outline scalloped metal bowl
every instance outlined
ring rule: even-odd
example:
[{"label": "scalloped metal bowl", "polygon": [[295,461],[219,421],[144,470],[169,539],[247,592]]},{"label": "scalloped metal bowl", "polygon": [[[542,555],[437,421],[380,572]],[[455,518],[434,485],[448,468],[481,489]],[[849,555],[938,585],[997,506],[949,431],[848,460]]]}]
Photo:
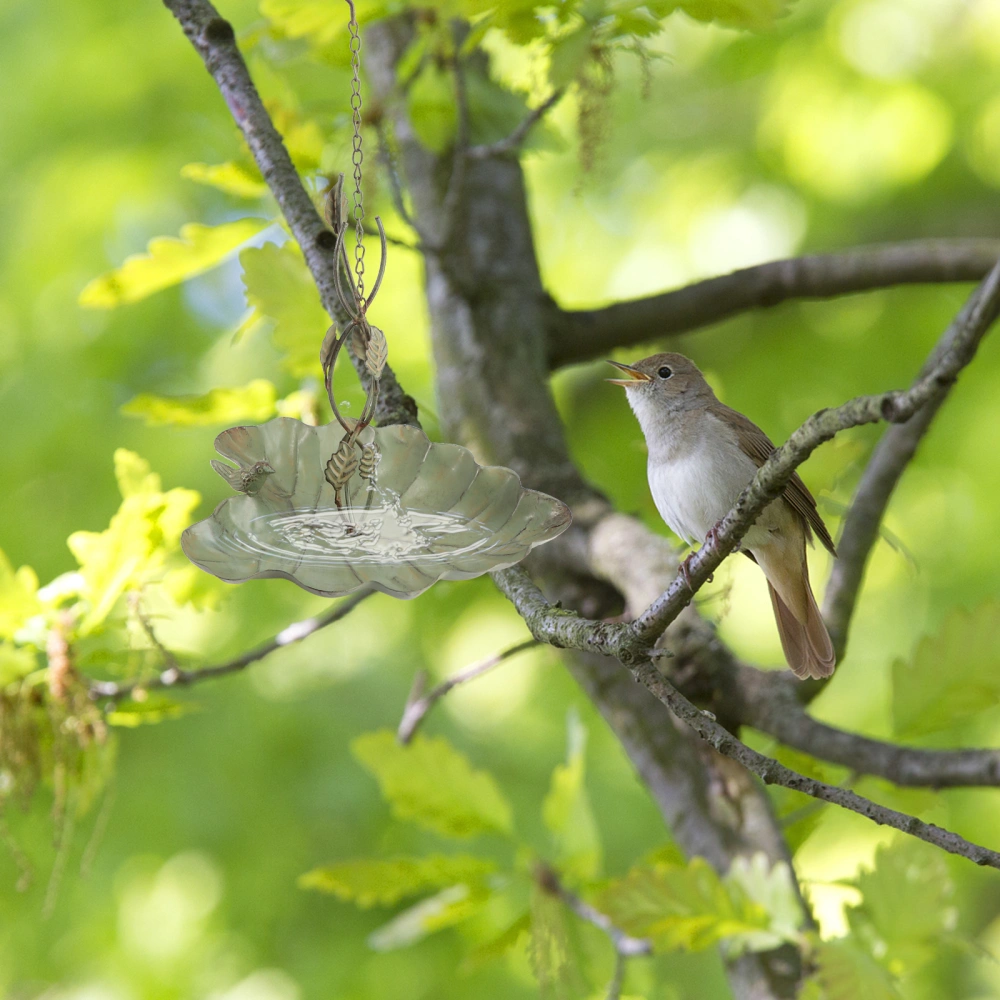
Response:
[{"label": "scalloped metal bowl", "polygon": [[363,444],[375,442],[380,452],[375,491],[356,474],[346,486],[343,509],[337,508],[333,489],[324,477],[324,465],[344,436],[337,423],[314,427],[289,418],[276,418],[262,425],[231,428],[216,437],[216,451],[245,469],[262,460],[274,469],[254,495],[236,494],[221,502],[210,517],[189,527],[182,536],[182,548],[192,562],[226,582],[237,583],[257,578],[286,578],[318,596],[338,597],[367,586],[403,599],[417,596],[440,579],[463,580],[518,563],[534,547],[558,536],[572,521],[568,506],[548,495],[522,488],[517,474],[503,467],[480,467],[467,449],[453,444],[430,442],[420,429],[408,425],[365,429],[359,438]]}]

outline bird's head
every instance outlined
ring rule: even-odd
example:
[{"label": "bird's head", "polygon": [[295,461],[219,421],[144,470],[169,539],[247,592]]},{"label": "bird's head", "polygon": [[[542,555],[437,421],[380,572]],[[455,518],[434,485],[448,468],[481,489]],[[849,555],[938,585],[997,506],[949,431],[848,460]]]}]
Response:
[{"label": "bird's head", "polygon": [[689,358],[677,353],[658,353],[630,365],[608,361],[628,377],[621,379],[606,379],[611,383],[625,388],[630,404],[642,422],[644,411],[652,410],[664,412],[695,409],[703,406],[713,398],[714,394],[697,366]]}]

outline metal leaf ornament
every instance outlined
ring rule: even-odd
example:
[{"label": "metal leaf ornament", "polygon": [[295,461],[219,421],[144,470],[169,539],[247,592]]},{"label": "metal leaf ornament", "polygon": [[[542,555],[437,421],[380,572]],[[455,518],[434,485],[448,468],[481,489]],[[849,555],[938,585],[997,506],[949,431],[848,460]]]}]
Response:
[{"label": "metal leaf ornament", "polygon": [[375,380],[380,378],[387,361],[388,346],[385,335],[379,328],[371,326],[368,340],[365,359],[366,368]]}]

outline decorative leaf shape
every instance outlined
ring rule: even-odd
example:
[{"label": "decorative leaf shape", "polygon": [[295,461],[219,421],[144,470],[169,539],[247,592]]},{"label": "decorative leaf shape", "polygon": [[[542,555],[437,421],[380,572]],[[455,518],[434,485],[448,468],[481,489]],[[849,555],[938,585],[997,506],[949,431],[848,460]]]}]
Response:
[{"label": "decorative leaf shape", "polygon": [[423,900],[401,913],[371,934],[368,939],[369,946],[375,951],[387,951],[411,945],[437,931],[457,924],[477,914],[489,899],[489,892],[481,888],[473,889],[464,884],[458,884],[444,889],[436,895]]},{"label": "decorative leaf shape", "polygon": [[198,162],[188,164],[181,168],[181,176],[192,181],[214,187],[234,196],[251,199],[261,198],[268,193],[268,188],[255,167],[251,168],[232,161],[214,165]]},{"label": "decorative leaf shape", "polygon": [[325,468],[325,479],[337,490],[342,490],[359,466],[360,460],[356,445],[346,436],[341,442],[336,452],[331,456]]},{"label": "decorative leaf shape", "polygon": [[272,243],[245,249],[240,255],[247,301],[258,319],[269,319],[275,324],[272,338],[276,348],[283,354],[282,364],[292,374],[298,377],[316,375],[319,371],[316,355],[316,343],[322,332],[330,326],[330,318],[322,307],[317,290],[297,244],[289,242],[280,247]]},{"label": "decorative leaf shape", "polygon": [[567,719],[568,741],[567,762],[556,767],[552,774],[549,792],[543,804],[543,820],[553,836],[557,849],[556,862],[561,873],[580,879],[593,879],[600,873],[602,852],[599,834],[584,783],[585,765],[586,732],[575,710],[569,713]]},{"label": "decorative leaf shape", "polygon": [[442,737],[428,738],[419,733],[409,745],[401,746],[389,729],[358,736],[351,745],[354,756],[378,780],[382,794],[398,818],[413,821],[419,825],[449,837],[464,838],[487,832],[512,833],[511,808],[489,772],[475,770],[464,756]]},{"label": "decorative leaf shape", "polygon": [[909,663],[899,658],[893,665],[892,711],[896,736],[904,740],[960,725],[972,717],[1000,703],[1000,673],[998,662],[996,637],[1000,632],[1000,602],[991,599],[972,612],[958,609],[945,620],[937,636],[921,639]]},{"label": "decorative leaf shape", "polygon": [[190,522],[191,513],[201,500],[196,491],[178,488],[165,492],[161,489],[159,476],[151,472],[147,463],[132,452],[120,448],[115,453],[116,473],[124,501],[104,532],[75,531],[68,539],[69,547],[79,563],[84,584],[83,593],[91,607],[79,628],[84,635],[102,623],[125,590],[139,586],[162,568],[167,556],[177,550],[182,531]]},{"label": "decorative leaf shape", "polygon": [[366,368],[373,378],[379,379],[385,366],[387,359],[388,346],[384,333],[377,327],[371,326],[365,357]]},{"label": "decorative leaf shape", "polygon": [[217,388],[201,395],[162,396],[140,394],[121,407],[122,414],[143,418],[147,426],[201,426],[238,421],[259,422],[274,416],[276,407],[276,389],[270,381],[256,378],[243,387]]},{"label": "decorative leaf shape", "polygon": [[375,474],[378,462],[378,452],[375,446],[371,444],[367,444],[363,448],[361,457],[358,469],[358,473],[362,479],[371,480]]},{"label": "decorative leaf shape", "polygon": [[363,908],[379,905],[391,905],[404,898],[426,890],[459,884],[480,884],[497,869],[495,863],[487,859],[464,855],[429,855],[420,858],[401,857],[386,859],[361,858],[332,864],[315,869],[301,876],[298,881],[299,887],[331,893],[343,901],[350,901]]},{"label": "decorative leaf shape", "polygon": [[156,237],[149,242],[147,253],[129,256],[120,267],[90,281],[79,295],[79,303],[84,307],[110,309],[125,303],[134,302],[216,267],[234,250],[271,224],[271,219],[246,218],[214,227],[195,223],[183,225],[179,237]]}]

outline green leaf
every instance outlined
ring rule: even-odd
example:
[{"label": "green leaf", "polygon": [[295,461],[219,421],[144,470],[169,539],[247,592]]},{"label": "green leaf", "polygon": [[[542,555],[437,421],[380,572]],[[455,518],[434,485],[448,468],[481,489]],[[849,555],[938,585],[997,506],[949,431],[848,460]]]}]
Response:
[{"label": "green leaf", "polygon": [[218,608],[231,586],[193,565],[185,565],[166,573],[163,579],[163,588],[172,601],[179,606],[190,606],[198,611]]},{"label": "green leaf", "polygon": [[0,549],[0,638],[13,639],[16,632],[33,616],[41,612],[41,603],[37,595],[38,587],[38,580],[34,570],[28,566],[22,566],[15,572],[5,553]]},{"label": "green leaf", "polygon": [[451,886],[409,908],[375,931],[368,937],[368,944],[374,951],[388,951],[411,945],[439,930],[461,923],[478,913],[489,899],[489,892],[481,888],[473,889],[464,884]]},{"label": "green leaf", "polygon": [[300,888],[317,890],[330,893],[345,901],[351,901],[364,908],[376,905],[391,905],[403,898],[426,890],[459,884],[481,884],[497,867],[491,860],[465,855],[429,855],[417,858],[401,857],[386,859],[357,859],[336,863],[315,869],[301,876],[298,881]]},{"label": "green leaf", "polygon": [[122,414],[144,418],[147,426],[173,425],[178,426],[204,426],[221,423],[250,422],[265,421],[275,414],[276,392],[273,383],[263,379],[256,379],[244,386],[235,388],[216,388],[204,394],[163,397],[147,394],[138,395],[121,407]]},{"label": "green leaf", "polygon": [[292,241],[280,247],[272,243],[246,249],[240,255],[247,300],[258,319],[268,319],[274,323],[273,342],[284,355],[283,366],[294,375],[300,377],[319,374],[318,346],[331,321],[321,304],[317,290],[299,249]]},{"label": "green leaf", "polygon": [[768,916],[768,926],[765,931],[747,934],[746,939],[747,949],[754,951],[768,950],[788,941],[793,942],[799,939],[804,916],[791,868],[784,861],[771,865],[764,852],[758,852],[751,858],[737,856],[723,881],[732,889],[740,889],[746,898],[763,909]]},{"label": "green leaf", "polygon": [[535,884],[531,895],[529,959],[543,996],[551,991],[562,997],[567,993],[571,973],[570,950],[565,910],[560,900]]},{"label": "green leaf", "polygon": [[460,968],[460,972],[473,972],[492,962],[503,958],[515,948],[523,935],[531,932],[531,912],[523,912],[512,921],[498,934],[474,947],[465,958]]},{"label": "green leaf", "polygon": [[772,28],[780,15],[784,13],[788,0],[681,0],[680,7],[693,18],[703,21],[716,21],[726,26],[757,31],[764,31]]},{"label": "green leaf", "polygon": [[129,728],[135,728],[142,725],[153,724],[178,718],[197,710],[197,706],[190,702],[178,702],[163,696],[147,695],[143,700],[127,700],[118,703],[113,710],[106,715],[107,721],[112,725]]},{"label": "green leaf", "polygon": [[251,199],[260,198],[268,193],[268,188],[257,170],[232,161],[214,165],[197,162],[185,165],[181,170],[181,176],[194,182],[214,187],[224,192],[238,197]]},{"label": "green leaf", "polygon": [[[847,939],[820,943],[815,955],[816,972],[806,983],[804,989],[820,1000],[900,1000],[900,995],[887,972],[865,951],[855,943]],[[817,985],[820,992],[814,992]]]},{"label": "green leaf", "polygon": [[583,24],[560,38],[553,44],[550,55],[549,80],[554,89],[567,86],[578,77],[590,55],[593,36],[591,26]]},{"label": "green leaf", "polygon": [[392,731],[388,729],[361,735],[353,741],[351,747],[354,756],[378,780],[383,797],[389,802],[395,815],[446,836],[462,838],[488,832],[512,833],[511,808],[488,772],[474,770],[466,758],[442,737],[428,738],[419,733],[408,746],[399,745]]},{"label": "green leaf", "polygon": [[567,762],[556,767],[552,774],[549,792],[543,804],[542,816],[545,824],[552,834],[556,847],[556,865],[563,874],[583,880],[593,879],[599,874],[602,860],[600,837],[585,786],[585,763],[586,731],[574,710],[567,717],[568,743]]},{"label": "green leaf", "polygon": [[270,219],[246,218],[214,227],[191,222],[181,228],[180,238],[156,237],[149,242],[147,253],[129,256],[120,267],[90,281],[79,295],[79,305],[90,308],[112,309],[124,303],[134,302],[216,267],[234,250],[272,223]]},{"label": "green leaf", "polygon": [[[789,872],[779,870],[776,874],[763,871],[756,860],[723,881],[704,859],[695,857],[685,866],[638,867],[602,891],[597,904],[615,924],[634,936],[650,938],[657,950],[702,950],[723,941],[729,953],[772,949],[784,940],[796,939],[801,915],[794,919],[788,893],[794,891]],[[768,911],[767,904],[776,906],[773,914]]]},{"label": "green leaf", "polygon": [[190,522],[192,512],[201,500],[196,491],[178,488],[163,493],[159,478],[139,456],[124,449],[115,451],[115,467],[123,502],[104,533],[80,531],[69,536],[68,544],[79,565],[84,584],[83,593],[89,604],[89,610],[80,626],[81,635],[91,631],[103,622],[125,590],[139,587],[161,570],[167,557],[177,550],[181,533]]},{"label": "green leaf", "polygon": [[19,647],[10,642],[0,641],[0,689],[11,683],[21,680],[37,669],[38,664],[37,657],[34,651],[25,647]]},{"label": "green leaf", "polygon": [[1000,630],[1000,602],[991,599],[972,612],[958,609],[946,619],[938,635],[921,639],[910,662],[899,659],[893,665],[892,709],[896,737],[910,739],[942,729],[960,725],[977,714],[1000,703],[1000,672],[995,638]]},{"label": "green leaf", "polygon": [[455,136],[457,117],[452,80],[450,75],[432,62],[428,61],[411,85],[407,93],[408,113],[418,138],[422,144],[435,153],[442,153],[449,147]]},{"label": "green leaf", "polygon": [[847,910],[848,921],[857,938],[866,942],[875,955],[885,956],[884,962],[895,975],[903,975],[917,969],[932,957],[955,927],[957,916],[953,898],[954,888],[945,860],[937,849],[914,839],[900,837],[878,848],[875,857],[875,867],[858,875],[854,883],[862,893],[863,903]]},{"label": "green leaf", "polygon": [[[313,45],[320,46],[328,45],[347,29],[348,19],[347,7],[327,0],[260,0],[259,12],[287,37],[308,39]],[[359,21],[363,18],[359,8],[358,15]],[[367,6],[359,2],[358,8]]]}]

